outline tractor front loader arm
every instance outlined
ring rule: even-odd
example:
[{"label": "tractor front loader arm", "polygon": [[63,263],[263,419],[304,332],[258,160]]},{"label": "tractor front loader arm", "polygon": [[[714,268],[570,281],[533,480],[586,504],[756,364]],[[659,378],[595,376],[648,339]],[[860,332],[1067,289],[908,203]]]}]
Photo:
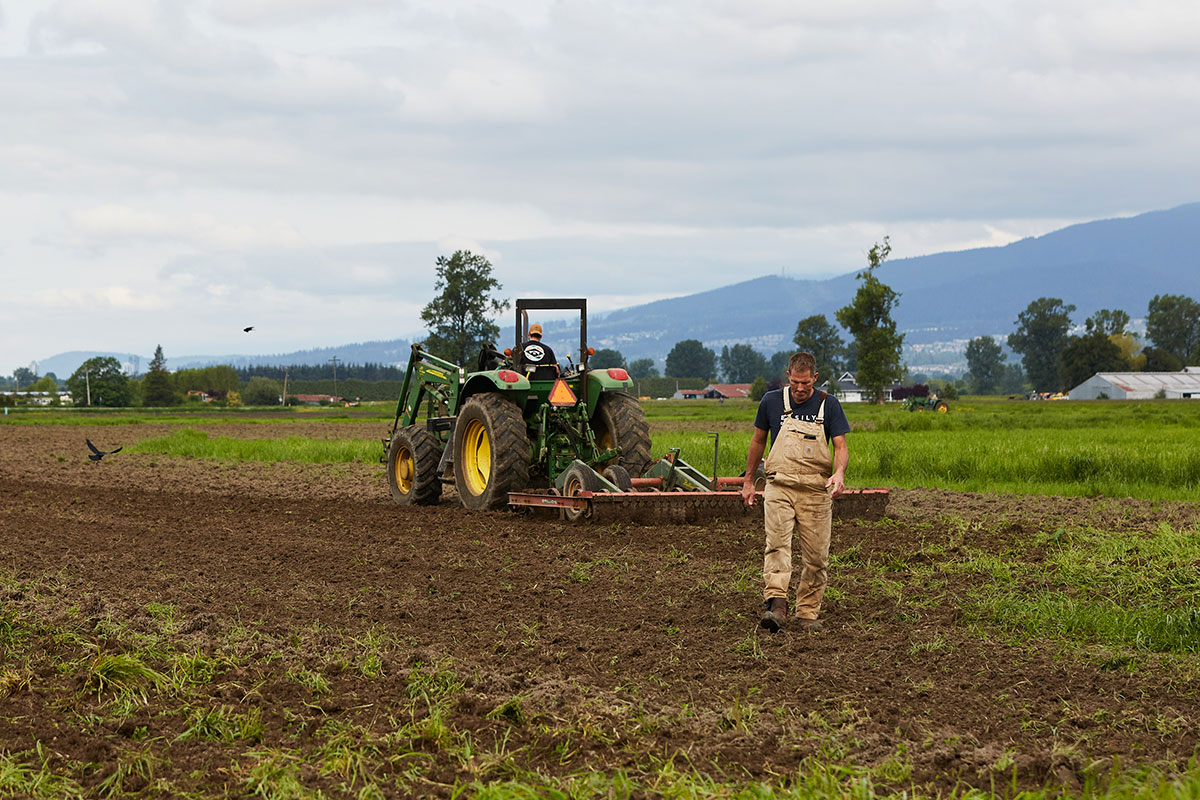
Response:
[{"label": "tractor front loader arm", "polygon": [[397,428],[413,425],[419,414],[422,401],[428,397],[444,403],[453,412],[456,406],[464,371],[461,367],[424,351],[419,344],[413,344],[412,349],[389,437],[394,436]]}]

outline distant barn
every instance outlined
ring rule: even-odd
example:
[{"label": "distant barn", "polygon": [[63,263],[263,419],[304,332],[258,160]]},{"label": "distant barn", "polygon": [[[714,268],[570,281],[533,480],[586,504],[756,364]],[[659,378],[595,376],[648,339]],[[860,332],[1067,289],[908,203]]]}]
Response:
[{"label": "distant barn", "polygon": [[1200,399],[1200,367],[1192,366],[1178,372],[1105,372],[1097,373],[1069,391],[1069,397],[1073,400],[1098,400],[1101,395],[1110,399],[1139,400],[1163,397],[1170,399]]}]

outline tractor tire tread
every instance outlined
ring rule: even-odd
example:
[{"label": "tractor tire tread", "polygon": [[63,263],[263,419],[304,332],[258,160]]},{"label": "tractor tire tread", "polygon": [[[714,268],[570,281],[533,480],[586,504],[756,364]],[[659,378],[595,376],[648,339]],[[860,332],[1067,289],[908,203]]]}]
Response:
[{"label": "tractor tire tread", "polygon": [[616,463],[625,468],[632,477],[640,477],[652,461],[650,432],[643,410],[636,399],[630,395],[618,392],[606,392],[600,395],[596,416],[606,415],[616,433],[615,437],[623,453],[614,461],[606,462],[606,464]]},{"label": "tractor tire tread", "polygon": [[[459,413],[454,448],[456,471],[456,488],[462,505],[470,510],[492,510],[507,507],[509,492],[521,491],[528,487],[531,455],[526,426],[520,407],[496,393],[482,393],[469,398]],[[459,466],[464,463],[460,456],[460,432],[467,428],[462,423],[464,415],[480,413],[488,430],[493,461],[491,467],[489,484],[480,495],[471,495],[458,472]]]},{"label": "tractor tire tread", "polygon": [[[408,426],[397,430],[389,446],[388,459],[389,488],[393,501],[402,505],[432,505],[439,502],[442,492],[442,486],[437,470],[442,450],[441,444],[433,434],[422,428],[415,426]],[[406,442],[413,457],[414,467],[413,490],[408,493],[401,492],[394,481],[395,459],[398,446]]]}]

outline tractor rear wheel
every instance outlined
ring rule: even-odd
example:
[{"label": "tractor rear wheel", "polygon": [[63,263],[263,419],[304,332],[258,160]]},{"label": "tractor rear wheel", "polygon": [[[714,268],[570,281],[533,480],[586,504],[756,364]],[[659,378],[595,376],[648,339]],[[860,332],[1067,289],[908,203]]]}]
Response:
[{"label": "tractor rear wheel", "polygon": [[413,426],[396,429],[389,446],[387,457],[388,482],[392,500],[399,505],[432,505],[439,501],[443,489],[437,472],[442,447],[436,437],[427,430]]},{"label": "tractor rear wheel", "polygon": [[591,424],[599,449],[621,448],[620,457],[597,464],[597,469],[614,463],[624,467],[632,477],[640,477],[651,462],[651,438],[643,410],[635,398],[627,394],[615,392],[604,392],[600,396]]},{"label": "tractor rear wheel", "polygon": [[455,425],[454,452],[455,486],[462,505],[469,510],[484,510],[501,508],[507,505],[508,493],[525,489],[529,483],[530,449],[521,408],[498,394],[486,393],[469,398],[458,415]]},{"label": "tractor rear wheel", "polygon": [[[596,474],[592,469],[576,464],[568,469],[564,477],[562,494],[568,497],[577,496],[582,491],[596,492],[602,490],[602,485]],[[562,518],[569,522],[578,522],[590,516],[590,509],[574,509],[563,507],[561,511]]]},{"label": "tractor rear wheel", "polygon": [[615,485],[623,492],[631,491],[633,487],[630,474],[626,469],[618,464],[611,464],[604,468],[601,474],[606,480]]},{"label": "tractor rear wheel", "polygon": [[934,405],[934,410],[938,413],[948,413],[948,403],[939,400],[935,406]]}]

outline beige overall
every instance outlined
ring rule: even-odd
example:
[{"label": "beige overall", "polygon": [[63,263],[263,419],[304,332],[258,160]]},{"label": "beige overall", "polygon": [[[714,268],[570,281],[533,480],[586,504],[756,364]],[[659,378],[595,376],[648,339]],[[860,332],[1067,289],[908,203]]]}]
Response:
[{"label": "beige overall", "polygon": [[784,386],[784,413],[779,433],[772,444],[765,466],[767,482],[764,494],[764,508],[766,539],[764,566],[764,599],[786,598],[792,572],[792,539],[795,531],[800,539],[801,574],[796,598],[794,615],[802,619],[817,619],[826,584],[831,531],[832,498],[825,484],[833,471],[832,457],[826,440],[824,425],[825,395],[823,391],[816,422],[807,422],[791,417],[790,389]]}]

